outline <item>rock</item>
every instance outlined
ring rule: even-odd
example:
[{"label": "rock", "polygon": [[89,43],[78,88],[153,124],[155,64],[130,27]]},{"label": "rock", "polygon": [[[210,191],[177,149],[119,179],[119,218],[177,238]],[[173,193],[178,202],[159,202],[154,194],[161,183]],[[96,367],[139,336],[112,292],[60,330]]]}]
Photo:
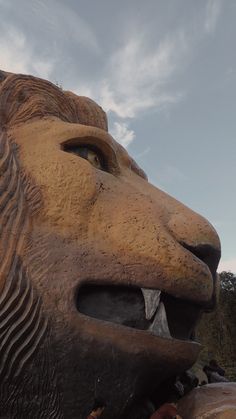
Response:
[{"label": "rock", "polygon": [[178,402],[178,413],[185,419],[236,419],[236,383],[230,383],[223,383],[211,384],[196,388]]}]

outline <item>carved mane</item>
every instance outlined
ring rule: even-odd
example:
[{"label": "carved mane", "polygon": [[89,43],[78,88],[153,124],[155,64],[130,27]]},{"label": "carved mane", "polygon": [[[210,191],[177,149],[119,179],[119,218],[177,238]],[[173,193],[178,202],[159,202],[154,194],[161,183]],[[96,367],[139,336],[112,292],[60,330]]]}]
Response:
[{"label": "carved mane", "polygon": [[36,188],[32,186],[30,181],[21,172],[17,159],[17,151],[12,138],[8,135],[8,128],[22,123],[26,123],[34,118],[42,118],[53,116],[67,122],[95,126],[107,131],[107,120],[105,112],[94,102],[90,98],[79,97],[70,92],[65,92],[50,82],[31,76],[13,74],[0,71],[0,292],[13,266],[14,256],[19,255],[23,239],[28,228],[29,214],[39,206],[39,194]]},{"label": "carved mane", "polygon": [[107,118],[105,112],[95,102],[88,98],[76,95],[71,92],[67,92],[62,90],[50,82],[32,76],[18,75],[0,72],[0,127],[15,125],[26,122],[34,118],[41,118],[49,116],[57,117],[66,122],[95,126],[107,131]]},{"label": "carved mane", "polygon": [[[107,122],[106,115],[98,105],[88,98],[78,97],[72,93],[63,91],[51,83],[31,76],[16,75],[0,71],[0,410],[8,409],[9,383],[12,389],[12,407],[18,396],[25,399],[27,391],[23,391],[20,386],[15,384],[22,371],[38,350],[48,330],[48,323],[43,311],[42,303],[37,291],[33,287],[28,270],[21,257],[25,239],[30,231],[30,219],[40,206],[40,195],[37,189],[21,170],[17,157],[17,148],[14,140],[9,133],[10,128],[19,124],[27,122],[35,118],[56,117],[66,122],[96,126],[107,131]],[[49,404],[45,411],[53,411],[51,418],[61,418],[57,394],[52,394],[49,400],[44,402]],[[52,372],[47,384],[49,389],[54,380],[54,372]],[[44,351],[42,362],[47,363],[48,351]],[[32,381],[29,377],[27,385]]]}]

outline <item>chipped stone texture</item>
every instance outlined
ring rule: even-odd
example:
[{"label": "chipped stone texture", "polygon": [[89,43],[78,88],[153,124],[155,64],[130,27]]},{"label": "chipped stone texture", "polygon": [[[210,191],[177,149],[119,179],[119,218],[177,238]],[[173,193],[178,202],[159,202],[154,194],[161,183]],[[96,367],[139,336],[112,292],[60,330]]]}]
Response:
[{"label": "chipped stone texture", "polygon": [[[103,417],[118,418],[127,401],[147,391],[153,392],[163,380],[190,367],[197,358],[200,346],[193,342],[155,336],[150,333],[87,317],[77,311],[75,302],[80,285],[87,284],[118,285],[161,290],[177,298],[193,302],[201,307],[209,306],[213,298],[216,280],[215,275],[220,253],[219,239],[213,227],[203,218],[182,204],[147,182],[146,176],[128,154],[108,133],[106,115],[100,107],[89,99],[63,91],[48,81],[29,76],[0,72],[0,220],[1,230],[0,253],[0,325],[6,327],[0,336],[1,352],[0,410],[8,416],[10,411],[20,419],[28,412],[28,417],[40,417],[65,418],[86,417],[95,395],[104,397],[110,404]],[[106,170],[98,170],[87,160],[64,150],[64,145],[73,143],[88,146],[102,154],[106,162]],[[28,303],[26,311],[22,311],[24,300]],[[19,371],[19,376],[14,376],[14,371]],[[20,337],[18,346],[16,337]]]},{"label": "chipped stone texture", "polygon": [[236,383],[218,383],[203,386],[195,389],[193,391],[183,398],[182,398],[178,404],[178,413],[185,419],[236,419]]}]

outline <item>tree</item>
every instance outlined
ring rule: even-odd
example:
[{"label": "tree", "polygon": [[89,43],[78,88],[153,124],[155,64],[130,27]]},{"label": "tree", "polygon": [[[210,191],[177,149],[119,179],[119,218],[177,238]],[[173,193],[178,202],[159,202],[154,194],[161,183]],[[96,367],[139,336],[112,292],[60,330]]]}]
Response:
[{"label": "tree", "polygon": [[236,293],[236,276],[231,272],[224,271],[220,273],[221,287],[221,289],[225,291],[230,292]]},{"label": "tree", "polygon": [[226,376],[232,380],[236,380],[236,275],[231,272],[220,272],[220,292],[218,304],[214,312],[204,315],[198,327],[198,336],[204,348],[199,360],[200,364],[208,363],[211,358],[215,358],[222,365],[226,371]]}]

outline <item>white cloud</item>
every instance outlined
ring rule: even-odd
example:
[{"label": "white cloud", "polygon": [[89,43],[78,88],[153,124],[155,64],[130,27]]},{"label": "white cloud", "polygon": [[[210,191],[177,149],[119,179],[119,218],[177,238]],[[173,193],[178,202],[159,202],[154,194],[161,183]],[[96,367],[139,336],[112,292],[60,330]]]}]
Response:
[{"label": "white cloud", "polygon": [[[87,51],[89,49],[96,53],[100,52],[100,48],[93,30],[91,26],[86,21],[80,17],[80,9],[78,6],[78,11],[74,9],[64,1],[54,0],[49,1],[47,0],[40,0],[40,1],[31,5],[32,10],[34,14],[37,13],[38,21],[43,23],[44,26],[51,31],[51,34],[57,42],[60,39],[72,41],[72,40],[86,48]],[[26,1],[26,7],[28,7],[28,1]]]},{"label": "white cloud", "polygon": [[182,57],[186,49],[186,43],[184,35],[182,33],[172,38],[168,38],[160,42],[155,50],[149,48],[147,39],[142,35],[136,36],[128,40],[123,47],[114,52],[107,65],[107,76],[103,79],[98,96],[99,101],[106,111],[111,111],[120,118],[133,118],[143,111],[153,108],[159,108],[176,102],[180,100],[182,96],[178,92],[169,92],[168,84],[173,78],[176,72],[182,64]]},{"label": "white cloud", "polygon": [[17,31],[12,27],[8,26],[8,33],[3,33],[0,39],[0,48],[1,52],[0,65],[1,69],[12,72],[28,72],[28,53],[26,49],[25,42],[25,38],[23,34]]},{"label": "white cloud", "polygon": [[118,122],[114,122],[113,126],[110,131],[115,140],[119,142],[120,144],[126,148],[129,146],[134,139],[135,138],[135,134],[133,130],[128,129],[128,124],[123,122],[122,123]]},{"label": "white cloud", "polygon": [[39,57],[35,57],[32,48],[26,38],[22,32],[9,25],[7,31],[3,31],[0,40],[0,52],[1,50],[0,67],[1,69],[6,71],[18,73],[28,73],[36,75],[45,78],[49,78],[52,72],[53,68],[53,62],[46,59],[43,56]]},{"label": "white cloud", "polygon": [[213,33],[214,31],[220,15],[222,5],[222,1],[220,0],[208,0],[207,2],[206,9],[205,28],[206,32],[209,33]]},{"label": "white cloud", "polygon": [[218,272],[226,271],[230,271],[236,274],[236,258],[232,258],[232,259],[220,261],[219,267],[218,268]]},{"label": "white cloud", "polygon": [[[1,12],[0,31],[1,29],[0,48],[0,68],[9,72],[24,73],[32,74],[46,79],[53,78],[53,72],[56,68],[56,64],[60,66],[60,60],[66,58],[65,44],[74,42],[88,51],[92,51],[95,55],[99,53],[100,49],[95,35],[90,25],[83,19],[79,16],[78,12],[74,10],[64,2],[52,0],[50,2],[43,0],[33,2],[29,4],[26,0],[22,0],[20,8],[24,9],[24,13],[19,15],[15,19],[15,7],[14,2],[3,1],[3,8]],[[45,33],[45,38],[40,39],[40,34]]]},{"label": "white cloud", "polygon": [[74,89],[72,85],[71,89],[78,95],[80,96],[84,96],[95,99],[96,101],[96,95],[91,82],[91,85],[89,86],[85,83],[84,85],[83,83],[79,84],[77,83],[76,89],[75,87]]},{"label": "white cloud", "polygon": [[174,91],[170,86],[176,75],[182,69],[185,56],[188,48],[185,36],[182,32],[178,32],[175,36],[166,38],[158,43],[157,47],[154,49],[150,47],[147,37],[141,34],[126,39],[123,46],[113,52],[105,65],[103,73],[104,77],[88,83],[88,81],[77,86],[75,90],[77,94],[91,97],[102,106],[106,112],[112,112],[117,119],[113,125],[111,132],[115,139],[126,147],[134,140],[135,136],[134,132],[128,128],[128,121],[135,118],[143,112],[155,109],[162,109],[181,100],[183,96],[182,93]]}]

